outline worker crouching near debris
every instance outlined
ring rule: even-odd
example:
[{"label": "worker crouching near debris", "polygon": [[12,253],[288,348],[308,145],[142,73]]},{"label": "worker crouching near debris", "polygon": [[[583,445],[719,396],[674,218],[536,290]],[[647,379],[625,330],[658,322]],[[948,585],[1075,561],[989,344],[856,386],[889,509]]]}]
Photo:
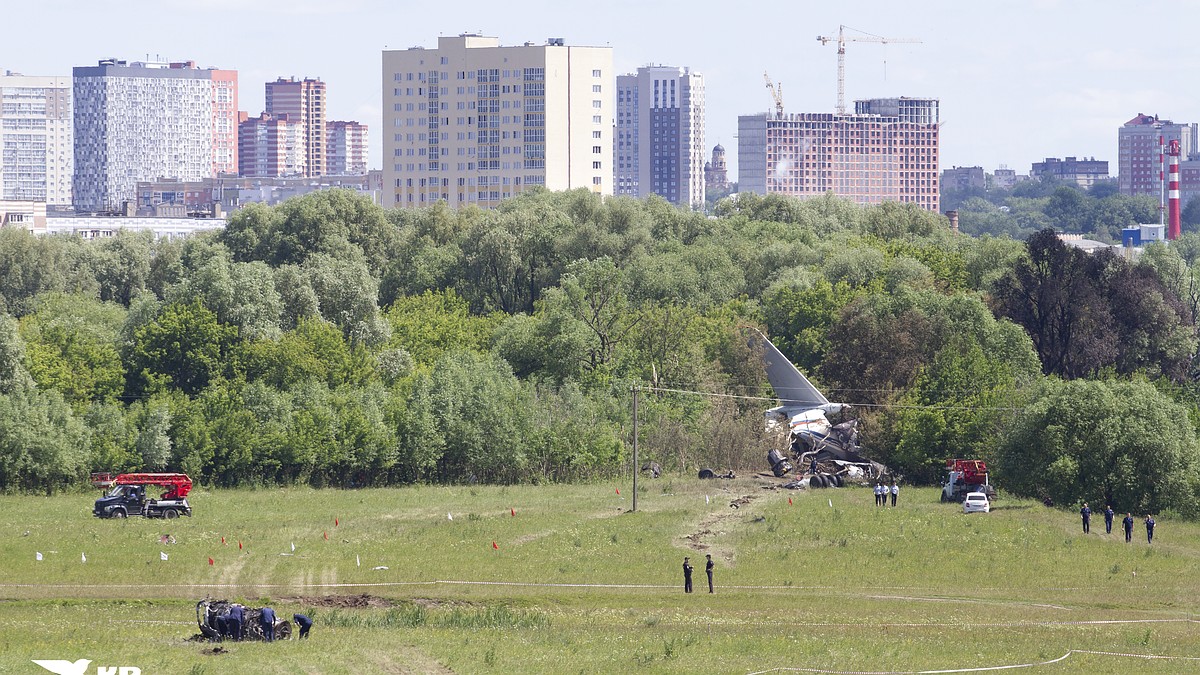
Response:
[{"label": "worker crouching near debris", "polygon": [[294,614],[293,619],[300,628],[299,639],[307,639],[313,623],[310,617],[303,614]]}]

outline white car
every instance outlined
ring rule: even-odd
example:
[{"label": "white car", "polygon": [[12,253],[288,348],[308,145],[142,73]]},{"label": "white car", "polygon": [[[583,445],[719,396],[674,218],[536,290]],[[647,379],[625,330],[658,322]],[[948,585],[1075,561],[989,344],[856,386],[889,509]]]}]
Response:
[{"label": "white car", "polygon": [[968,513],[979,512],[986,513],[990,513],[990,503],[986,494],[981,492],[972,492],[967,494],[963,504],[963,512]]}]

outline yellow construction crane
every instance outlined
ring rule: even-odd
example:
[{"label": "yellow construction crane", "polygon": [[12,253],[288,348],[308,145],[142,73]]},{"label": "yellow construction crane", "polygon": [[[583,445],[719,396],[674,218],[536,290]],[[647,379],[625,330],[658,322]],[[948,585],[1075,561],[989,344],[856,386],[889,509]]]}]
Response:
[{"label": "yellow construction crane", "polygon": [[774,84],[765,70],[763,76],[767,87],[770,91],[775,103],[777,118],[782,118],[784,113],[784,109],[781,84]]},{"label": "yellow construction crane", "polygon": [[[844,71],[845,42],[868,42],[885,44],[894,43],[920,43],[921,39],[903,38],[888,38],[871,34],[852,28],[840,24],[837,38],[817,36],[817,40],[823,45],[836,41],[838,48],[838,64],[837,81],[838,87],[837,114],[845,114]],[[846,37],[843,32],[847,29],[863,34],[861,36],[854,36]]]}]

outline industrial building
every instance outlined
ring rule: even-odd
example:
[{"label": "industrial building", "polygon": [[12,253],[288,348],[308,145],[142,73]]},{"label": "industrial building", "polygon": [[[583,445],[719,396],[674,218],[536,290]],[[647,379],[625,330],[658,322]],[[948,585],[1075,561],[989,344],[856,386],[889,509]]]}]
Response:
[{"label": "industrial building", "polygon": [[474,204],[488,209],[532,186],[543,186],[551,190],[586,188],[602,195],[613,195],[613,61],[610,47],[567,46],[561,38],[502,47],[498,38],[463,33],[454,37],[439,37],[437,49],[386,50],[382,55],[384,178],[387,206],[420,207],[443,201],[455,207]]}]

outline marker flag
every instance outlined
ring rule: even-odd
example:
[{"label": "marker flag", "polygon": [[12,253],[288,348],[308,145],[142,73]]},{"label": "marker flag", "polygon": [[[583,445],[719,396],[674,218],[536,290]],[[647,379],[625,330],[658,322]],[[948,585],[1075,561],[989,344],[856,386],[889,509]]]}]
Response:
[{"label": "marker flag", "polygon": [[361,567],[361,561],[359,555],[356,555],[356,566]]},{"label": "marker flag", "polygon": [[164,552],[160,551],[160,558],[163,562],[168,560],[168,556],[169,555]]},{"label": "marker flag", "polygon": [[241,550],[243,549],[243,545],[241,541],[239,539],[238,544],[239,550]]},{"label": "marker flag", "polygon": [[293,541],[291,544],[291,551],[294,552],[295,550],[295,546]]},{"label": "marker flag", "polygon": [[791,497],[789,497],[788,501],[789,505],[793,505],[793,501]]},{"label": "marker flag", "polygon": [[328,536],[327,531],[324,531],[323,534],[325,540],[328,540]]},{"label": "marker flag", "polygon": [[449,511],[447,515],[448,519],[448,520],[452,521],[453,519],[452,515]]},{"label": "marker flag", "polygon": [[515,508],[510,507],[510,511],[512,516],[515,517]]},{"label": "marker flag", "polygon": [[619,488],[616,488],[616,494],[619,495],[620,493]]},{"label": "marker flag", "polygon": [[492,542],[493,549],[498,550],[499,547],[495,541]]},{"label": "marker flag", "polygon": [[832,508],[833,508],[832,502],[830,498],[829,500],[829,507]]},{"label": "marker flag", "polygon": [[335,517],[335,526],[336,528],[339,524],[339,521],[337,517]]},{"label": "marker flag", "polygon": [[36,552],[36,560],[38,561],[42,561],[43,559],[43,554],[40,552]]},{"label": "marker flag", "polygon": [[221,543],[224,545],[226,545],[226,537],[222,536],[221,539]]},{"label": "marker flag", "polygon": [[208,564],[212,567],[215,563],[213,558],[209,557],[208,560]]},{"label": "marker flag", "polygon": [[86,556],[85,554],[81,552],[81,561],[82,563],[86,563],[87,561]]},{"label": "marker flag", "polygon": [[706,495],[706,505],[710,504],[710,496],[708,495]]}]

